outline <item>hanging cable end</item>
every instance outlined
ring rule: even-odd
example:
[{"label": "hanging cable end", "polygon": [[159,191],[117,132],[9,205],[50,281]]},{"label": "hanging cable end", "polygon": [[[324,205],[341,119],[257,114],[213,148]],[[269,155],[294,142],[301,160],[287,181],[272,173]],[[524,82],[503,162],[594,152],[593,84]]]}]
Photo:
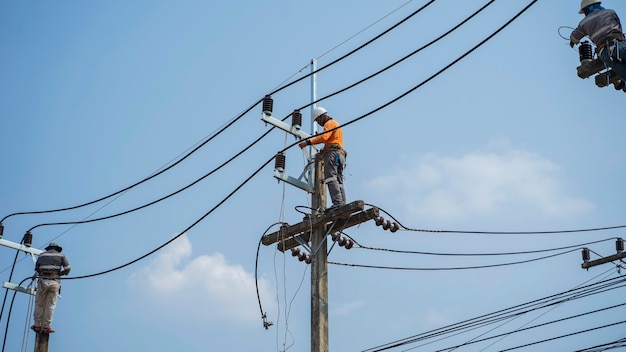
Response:
[{"label": "hanging cable end", "polygon": [[269,321],[267,321],[267,317],[265,312],[262,316],[263,322],[263,326],[266,330],[270,329],[268,328],[273,325],[273,322]]}]

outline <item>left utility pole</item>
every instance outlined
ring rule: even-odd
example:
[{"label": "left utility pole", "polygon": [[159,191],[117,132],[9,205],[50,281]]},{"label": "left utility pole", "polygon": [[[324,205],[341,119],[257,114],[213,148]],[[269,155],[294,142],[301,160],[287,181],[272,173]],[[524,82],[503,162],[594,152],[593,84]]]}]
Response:
[{"label": "left utility pole", "polygon": [[[0,245],[24,252],[30,255],[34,263],[36,263],[36,256],[40,255],[43,251],[39,249],[31,247],[32,243],[32,235],[29,231],[25,235],[22,243],[17,243],[2,239],[3,229],[3,225],[0,223]],[[49,333],[37,332],[35,342],[34,352],[48,352],[48,347]],[[32,295],[36,294],[34,289],[31,287],[26,287],[8,282],[4,282],[3,285],[4,288]]]}]

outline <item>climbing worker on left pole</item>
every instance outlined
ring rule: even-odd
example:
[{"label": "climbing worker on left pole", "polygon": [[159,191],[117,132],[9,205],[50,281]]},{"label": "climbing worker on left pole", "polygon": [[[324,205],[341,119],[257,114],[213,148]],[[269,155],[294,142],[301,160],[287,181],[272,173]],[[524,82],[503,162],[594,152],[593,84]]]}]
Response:
[{"label": "climbing worker on left pole", "polygon": [[599,58],[604,62],[607,67],[611,67],[615,73],[621,77],[622,82],[626,81],[626,43],[620,20],[615,11],[601,7],[601,0],[582,0],[579,13],[586,15],[578,26],[570,35],[570,46],[572,47],[580,42],[581,39],[586,36],[594,43]]},{"label": "climbing worker on left pole", "polygon": [[51,325],[56,303],[61,287],[60,276],[69,274],[71,268],[68,260],[62,252],[62,247],[52,241],[45,249],[46,251],[40,254],[36,262],[35,269],[38,280],[36,292],[34,315],[34,324],[31,328],[36,332],[51,333],[55,332]]}]

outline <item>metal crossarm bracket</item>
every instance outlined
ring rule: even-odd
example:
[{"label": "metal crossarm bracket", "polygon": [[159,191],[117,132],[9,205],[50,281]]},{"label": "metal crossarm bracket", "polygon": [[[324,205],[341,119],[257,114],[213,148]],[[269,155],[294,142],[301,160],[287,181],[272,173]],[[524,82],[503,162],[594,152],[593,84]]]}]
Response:
[{"label": "metal crossarm bracket", "polygon": [[[372,208],[352,215],[347,219],[338,219],[334,221],[331,225],[338,228],[342,230],[359,224],[368,220],[373,219],[379,216],[379,208]],[[302,241],[310,241],[310,230],[300,235],[289,238],[282,241],[278,243],[278,249],[283,252],[292,248],[294,248],[301,244]]]},{"label": "metal crossarm bracket", "polygon": [[363,210],[364,206],[364,202],[362,200],[358,200],[340,207],[334,208],[326,211],[318,218],[314,218],[311,223],[308,216],[301,222],[297,224],[289,226],[282,226],[280,230],[262,237],[262,242],[265,246],[294,236],[300,233],[307,231],[320,225],[343,217],[343,218],[357,211]]},{"label": "metal crossarm bracket", "polygon": [[[314,189],[311,179],[306,179],[305,175],[310,172],[310,165],[302,173],[298,178],[294,178],[283,171],[275,170],[274,177],[287,183],[304,190],[309,193],[313,193]],[[294,126],[289,125],[284,122],[262,112],[262,121],[270,124],[294,136],[299,140],[305,139],[311,137],[311,135]],[[317,151],[313,147],[305,149],[305,156],[309,164],[311,164]]]},{"label": "metal crossarm bracket", "polygon": [[9,241],[2,239],[0,239],[0,245],[3,246],[11,248],[35,255],[40,255],[44,251],[39,249],[31,247],[28,247],[21,244]]},{"label": "metal crossarm bracket", "polygon": [[19,292],[26,293],[31,295],[35,295],[35,291],[33,288],[29,287],[19,286],[19,285],[7,282],[4,282],[3,287],[5,288],[14,290]]},{"label": "metal crossarm bracket", "polygon": [[626,258],[626,252],[622,252],[617,254],[591,261],[585,262],[580,266],[584,269],[588,269],[592,267],[611,262],[620,260],[621,259]]}]

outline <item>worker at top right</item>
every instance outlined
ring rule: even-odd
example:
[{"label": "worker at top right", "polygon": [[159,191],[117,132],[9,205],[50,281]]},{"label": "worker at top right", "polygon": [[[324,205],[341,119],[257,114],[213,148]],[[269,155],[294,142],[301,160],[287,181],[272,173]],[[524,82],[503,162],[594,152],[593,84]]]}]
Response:
[{"label": "worker at top right", "polygon": [[588,36],[596,47],[596,52],[599,58],[604,62],[607,67],[611,67],[615,73],[621,77],[623,82],[626,81],[626,43],[619,17],[615,11],[601,7],[601,0],[582,0],[579,13],[586,15],[578,26],[570,35],[570,46],[572,47],[580,42],[583,37]]}]

